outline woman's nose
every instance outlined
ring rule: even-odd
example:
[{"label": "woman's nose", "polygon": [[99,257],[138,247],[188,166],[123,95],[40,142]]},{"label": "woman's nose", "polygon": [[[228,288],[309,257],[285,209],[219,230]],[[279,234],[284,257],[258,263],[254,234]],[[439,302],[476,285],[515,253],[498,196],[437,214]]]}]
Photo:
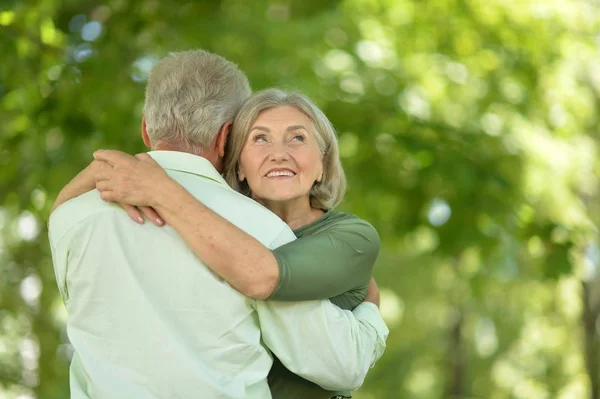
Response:
[{"label": "woman's nose", "polygon": [[273,161],[280,161],[287,160],[289,157],[289,148],[284,144],[286,143],[278,142],[280,143],[275,143],[272,148],[272,151],[270,155],[270,159]]}]

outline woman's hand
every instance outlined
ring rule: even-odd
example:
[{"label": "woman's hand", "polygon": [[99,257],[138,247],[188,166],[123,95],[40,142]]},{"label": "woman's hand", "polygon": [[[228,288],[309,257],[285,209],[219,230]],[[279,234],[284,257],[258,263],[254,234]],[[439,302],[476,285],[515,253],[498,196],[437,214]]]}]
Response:
[{"label": "woman's hand", "polygon": [[372,277],[369,284],[368,291],[364,300],[366,302],[370,302],[374,304],[378,307],[379,307],[380,303],[380,295],[378,286],[374,278]]},{"label": "woman's hand", "polygon": [[148,154],[144,153],[134,156],[115,150],[99,150],[94,153],[95,160],[111,166],[110,168],[105,168],[94,176],[97,190],[100,191],[102,200],[120,203],[133,220],[139,223],[144,223],[143,214],[147,216],[153,223],[159,226],[164,225],[164,221],[153,208],[157,203],[158,198],[161,193],[165,192],[171,180],[164,170]]}]

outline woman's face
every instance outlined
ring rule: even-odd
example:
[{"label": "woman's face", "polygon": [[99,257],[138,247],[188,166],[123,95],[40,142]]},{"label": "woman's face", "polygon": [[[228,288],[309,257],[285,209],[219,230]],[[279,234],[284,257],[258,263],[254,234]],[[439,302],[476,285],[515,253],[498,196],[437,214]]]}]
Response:
[{"label": "woman's face", "polygon": [[322,157],[317,143],[313,124],[309,117],[295,107],[286,106],[262,111],[252,125],[240,157],[239,177],[240,181],[246,179],[252,193],[252,197],[259,201],[272,202],[281,202],[294,201],[304,198],[309,201],[309,194],[314,182],[321,180],[323,168]]}]

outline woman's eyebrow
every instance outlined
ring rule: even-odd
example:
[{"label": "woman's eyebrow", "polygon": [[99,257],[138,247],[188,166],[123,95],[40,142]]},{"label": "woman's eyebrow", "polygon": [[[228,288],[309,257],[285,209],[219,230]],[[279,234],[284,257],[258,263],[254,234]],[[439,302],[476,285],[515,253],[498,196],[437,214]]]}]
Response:
[{"label": "woman's eyebrow", "polygon": [[256,126],[252,127],[251,131],[254,130],[260,130],[266,132],[270,132],[270,129],[266,127],[260,126]]},{"label": "woman's eyebrow", "polygon": [[308,130],[302,125],[292,125],[287,128],[286,131],[301,130]]}]

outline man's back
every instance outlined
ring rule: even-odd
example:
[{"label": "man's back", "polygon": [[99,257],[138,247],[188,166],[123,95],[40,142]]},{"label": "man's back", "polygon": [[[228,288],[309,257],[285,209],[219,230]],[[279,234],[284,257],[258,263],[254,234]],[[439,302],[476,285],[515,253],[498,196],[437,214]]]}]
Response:
[{"label": "man's back", "polygon": [[[195,397],[218,398],[266,398],[270,396],[266,382],[266,376],[271,365],[271,355],[262,345],[254,303],[227,285],[205,267],[170,227],[159,228],[148,223],[137,225],[117,206],[103,202],[95,190],[64,204],[56,210],[50,221],[50,235],[58,284],[69,312],[68,333],[75,351],[71,367],[72,397],[117,398],[172,398]],[[189,154],[170,152],[155,152],[152,156],[167,169],[172,176],[198,199],[269,247],[274,247],[293,240],[293,233],[282,221],[261,206],[229,189],[207,160]]]}]

